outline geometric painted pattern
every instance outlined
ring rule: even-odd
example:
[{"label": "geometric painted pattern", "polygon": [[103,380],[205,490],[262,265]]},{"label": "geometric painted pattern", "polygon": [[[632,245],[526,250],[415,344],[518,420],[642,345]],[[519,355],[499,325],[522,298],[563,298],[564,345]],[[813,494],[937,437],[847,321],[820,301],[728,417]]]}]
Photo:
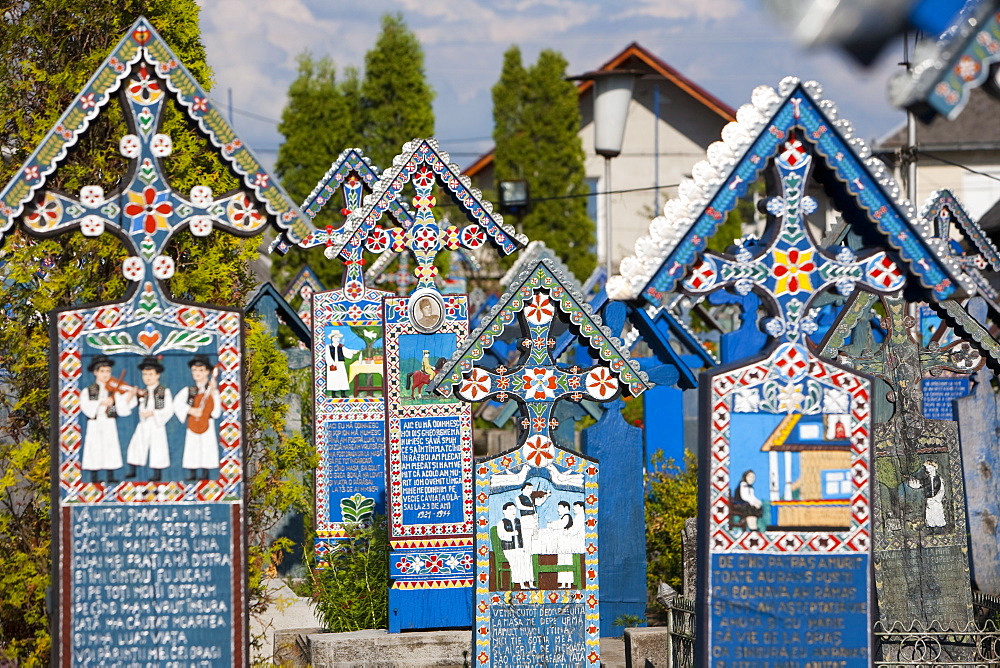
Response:
[{"label": "geometric painted pattern", "polygon": [[[710,490],[710,548],[713,553],[744,552],[868,552],[871,541],[870,512],[870,484],[871,402],[869,381],[847,369],[812,356],[807,349],[785,343],[775,349],[768,358],[712,377],[710,436],[711,449]],[[837,408],[849,417],[846,432],[850,441],[851,525],[843,531],[827,532],[747,531],[730,527],[730,491],[735,484],[730,465],[732,439],[730,425],[736,399],[755,389],[764,397],[776,397],[769,406],[765,399],[754,405],[761,412],[797,414],[819,414],[823,399],[810,400],[807,384],[812,384],[822,392],[844,393],[850,404]],[[783,403],[780,396],[783,391],[787,397]]]},{"label": "geometric painted pattern", "polygon": [[754,90],[751,104],[742,106],[736,120],[723,129],[722,141],[710,145],[706,159],[692,169],[693,179],[682,184],[679,197],[665,205],[663,213],[650,224],[650,235],[636,244],[636,254],[623,259],[620,275],[609,280],[609,294],[616,299],[641,297],[657,305],[700,260],[708,242],[728,213],[732,210],[773,159],[780,160],[786,157],[792,135],[811,156],[822,161],[832,177],[830,181],[844,199],[853,201],[867,228],[879,231],[886,246],[895,249],[907,270],[939,300],[958,292],[974,294],[977,289],[959,263],[945,252],[940,242],[932,238],[930,227],[917,220],[911,204],[900,198],[900,191],[882,162],[872,157],[865,143],[855,136],[851,122],[837,117],[836,105],[822,98],[822,88],[815,82],[804,83],[790,77],[782,81],[777,91],[763,86]]}]

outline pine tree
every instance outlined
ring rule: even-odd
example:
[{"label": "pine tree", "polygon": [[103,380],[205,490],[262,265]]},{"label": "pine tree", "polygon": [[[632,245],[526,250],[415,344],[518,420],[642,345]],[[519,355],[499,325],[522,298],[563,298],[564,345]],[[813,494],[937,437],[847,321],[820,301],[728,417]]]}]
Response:
[{"label": "pine tree", "polygon": [[549,50],[542,51],[535,65],[526,69],[522,66],[520,51],[515,45],[506,52],[500,79],[493,89],[495,129],[494,180],[522,179],[527,180],[532,204],[530,211],[519,221],[523,232],[532,240],[543,240],[581,281],[588,277],[596,265],[594,222],[588,218],[586,208],[585,156],[579,136],[580,120],[577,88],[565,79],[566,61],[559,53]]},{"label": "pine tree", "polygon": [[[314,188],[343,150],[360,145],[359,78],[356,69],[346,67],[343,81],[338,83],[334,63],[327,58],[315,59],[307,52],[298,57],[299,75],[289,88],[288,97],[278,129],[286,138],[279,149],[274,171],[296,204],[301,204]],[[281,259],[275,258],[272,273],[279,286],[292,279],[302,266],[309,264],[327,288],[339,287],[341,272],[340,263],[324,258],[322,247],[302,251],[295,249]],[[339,227],[343,222],[340,202],[332,201],[319,212],[314,222],[317,227]]]},{"label": "pine tree", "polygon": [[401,13],[382,16],[382,31],[374,46],[365,56],[365,72],[361,90],[362,127],[366,154],[381,168],[388,169],[393,159],[400,151],[404,143],[412,139],[430,137],[434,132],[434,117],[432,105],[434,94],[426,80],[423,50],[415,35],[407,29]]},{"label": "pine tree", "polygon": [[[9,416],[0,422],[0,627],[0,657],[25,666],[47,665],[51,650],[45,601],[51,566],[50,544],[49,365],[48,311],[58,307],[121,299],[127,287],[120,268],[126,249],[110,234],[88,239],[76,232],[41,241],[10,231],[0,254],[0,303],[0,412]],[[9,180],[140,13],[147,17],[204,87],[212,83],[199,33],[199,6],[195,0],[126,0],[111,4],[79,0],[32,0],[9,5],[0,15],[0,149],[0,184]],[[240,307],[254,282],[247,263],[256,256],[257,239],[242,240],[222,232],[200,239],[183,232],[166,251],[176,259],[177,271],[168,288],[176,298]],[[107,193],[115,188],[127,165],[118,151],[118,139],[128,131],[116,99],[105,108],[46,185],[76,194],[82,185],[102,185]],[[232,189],[238,182],[208,149],[204,138],[170,105],[161,131],[173,137],[174,151],[163,163],[174,187],[184,193],[194,185],[208,185],[218,194]],[[250,549],[251,609],[260,609],[265,595],[259,578],[273,556],[266,538]],[[267,404],[280,389],[251,378],[246,389],[253,404]],[[53,262],[44,278],[37,273],[43,261]],[[256,363],[253,349],[247,357],[248,375]]]}]

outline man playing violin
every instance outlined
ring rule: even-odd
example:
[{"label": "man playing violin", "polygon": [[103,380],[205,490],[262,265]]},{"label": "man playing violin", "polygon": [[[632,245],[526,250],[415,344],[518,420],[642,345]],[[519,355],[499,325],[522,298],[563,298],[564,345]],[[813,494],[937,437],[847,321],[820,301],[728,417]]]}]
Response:
[{"label": "man playing violin", "polygon": [[166,425],[174,414],[173,398],[170,390],[159,383],[164,368],[157,357],[150,356],[144,358],[138,366],[141,372],[144,389],[131,388],[129,402],[131,408],[139,407],[139,422],[128,446],[126,460],[129,465],[128,478],[134,478],[137,474],[137,467],[148,465],[152,470],[152,475],[149,479],[153,481],[161,480],[162,470],[170,466],[170,457],[166,429]]},{"label": "man playing violin", "polygon": [[123,466],[122,454],[118,431],[117,418],[126,416],[131,413],[128,393],[116,391],[113,386],[109,387],[115,362],[105,355],[96,355],[87,368],[95,377],[95,382],[89,386],[81,393],[80,402],[81,412],[87,417],[81,464],[83,470],[89,472],[90,482],[97,482],[98,471],[107,470],[107,482],[116,483],[115,471]]}]

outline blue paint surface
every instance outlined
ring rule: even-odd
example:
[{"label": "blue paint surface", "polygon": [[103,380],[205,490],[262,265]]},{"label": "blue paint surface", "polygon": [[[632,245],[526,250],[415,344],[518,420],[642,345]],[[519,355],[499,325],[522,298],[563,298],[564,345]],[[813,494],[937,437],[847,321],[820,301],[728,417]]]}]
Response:
[{"label": "blue paint surface", "polygon": [[925,418],[935,420],[955,420],[953,400],[968,396],[970,389],[969,378],[940,378],[922,380],[923,400],[923,413]]},{"label": "blue paint surface", "polygon": [[402,440],[409,446],[401,451],[402,477],[402,509],[404,525],[461,523],[463,519],[461,428],[461,417],[405,418],[401,420]]},{"label": "blue paint surface", "polygon": [[869,622],[868,607],[868,555],[840,553],[828,555],[744,554],[713,554],[711,559],[710,664],[714,668],[774,668],[805,665],[834,666],[841,668],[869,666],[868,649]]},{"label": "blue paint surface", "polygon": [[329,522],[354,521],[349,518],[344,518],[341,503],[345,499],[357,494],[375,500],[374,513],[385,514],[385,422],[368,420],[331,421],[326,424],[328,449],[324,456],[327,460],[326,492],[329,500]]},{"label": "blue paint surface", "polygon": [[628,615],[644,618],[646,606],[646,572],[643,463],[642,430],[627,424],[620,414],[625,402],[617,400],[608,404],[606,412],[599,422],[583,432],[583,454],[601,461],[601,501],[598,511],[598,529],[600,545],[601,588],[600,627],[602,637],[621,636],[624,628],[613,625],[617,616]]},{"label": "blue paint surface", "polygon": [[[645,464],[649,471],[662,468],[668,460],[672,459],[675,465],[684,468],[685,442],[683,401],[683,391],[675,387],[658,385],[643,393],[644,411]],[[658,461],[653,463],[659,452],[662,455]]]},{"label": "blue paint surface", "polygon": [[[419,589],[410,590],[392,589],[390,599],[389,622],[389,633],[398,633],[404,630],[459,628],[468,628],[472,622],[472,609],[473,597],[469,587],[456,587],[454,588]],[[467,551],[471,558],[471,548]]]},{"label": "blue paint surface", "polygon": [[585,604],[580,603],[535,604],[506,604],[491,606],[492,625],[491,630],[492,657],[491,665],[495,668],[521,668],[532,665],[573,668],[586,665],[586,656],[589,651],[585,643],[586,633]]},{"label": "blue paint surface", "polygon": [[70,507],[72,543],[63,547],[64,557],[72,560],[73,603],[71,621],[73,665],[164,665],[168,661],[179,661],[179,665],[233,665],[234,623],[233,602],[233,582],[242,575],[234,572],[232,561],[233,542],[232,507],[229,503],[128,505],[114,504],[74,505]]}]

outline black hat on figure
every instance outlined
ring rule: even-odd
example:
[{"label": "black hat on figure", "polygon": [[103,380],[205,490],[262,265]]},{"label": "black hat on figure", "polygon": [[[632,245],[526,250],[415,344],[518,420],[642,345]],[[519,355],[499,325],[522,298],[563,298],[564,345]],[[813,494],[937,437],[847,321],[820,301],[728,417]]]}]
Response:
[{"label": "black hat on figure", "polygon": [[140,370],[153,369],[162,375],[164,368],[158,357],[154,356],[147,356],[139,363],[138,367]]},{"label": "black hat on figure", "polygon": [[101,354],[94,357],[88,366],[88,371],[92,372],[101,367],[105,366],[113,368],[115,364],[115,361],[106,355]]},{"label": "black hat on figure", "polygon": [[203,354],[196,354],[187,363],[190,368],[197,365],[203,366],[207,369],[211,369],[213,365],[211,363],[208,356]]}]

